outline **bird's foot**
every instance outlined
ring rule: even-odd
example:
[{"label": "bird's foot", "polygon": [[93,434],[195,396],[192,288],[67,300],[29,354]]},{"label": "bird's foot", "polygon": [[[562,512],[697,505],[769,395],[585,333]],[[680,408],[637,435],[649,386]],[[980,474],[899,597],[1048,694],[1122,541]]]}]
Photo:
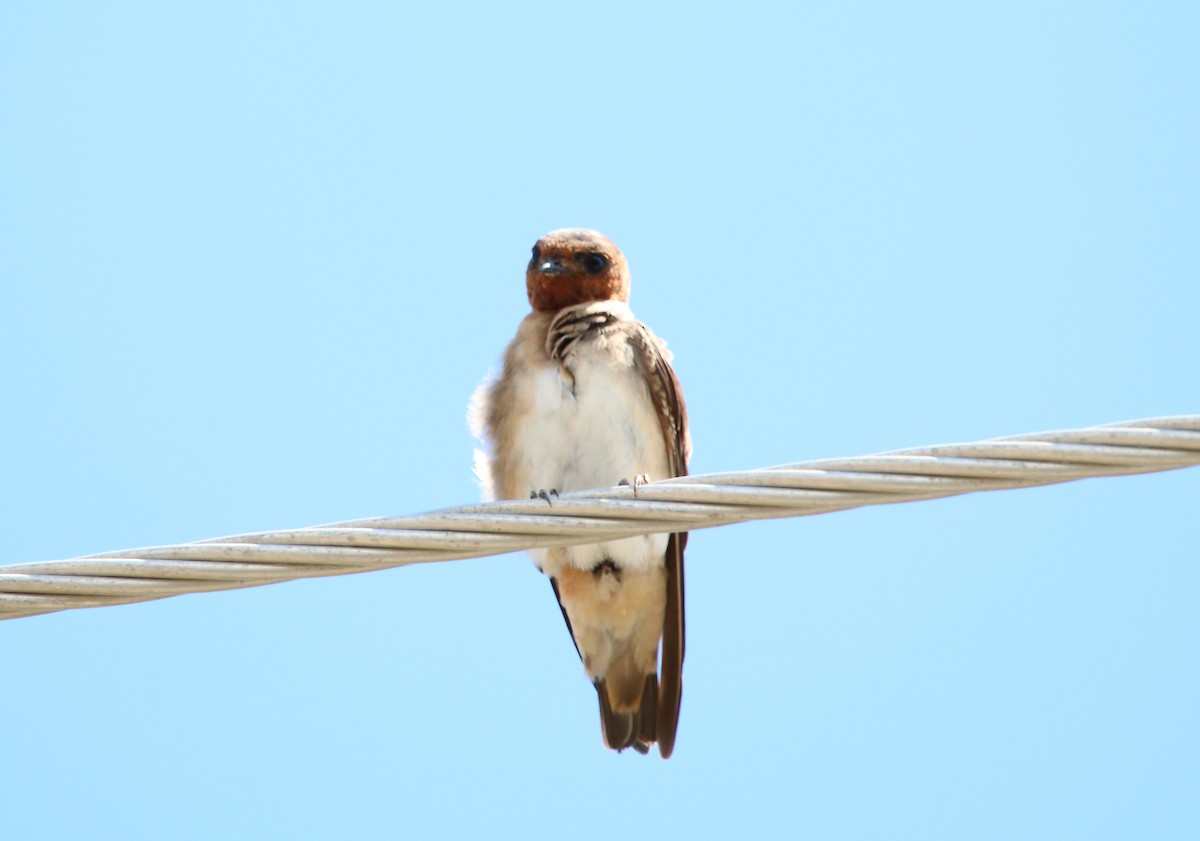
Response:
[{"label": "bird's foot", "polygon": [[530,491],[530,499],[541,499],[546,501],[548,505],[552,506],[553,505],[551,497],[558,498],[559,496],[557,489],[552,488],[548,492],[544,489]]},{"label": "bird's foot", "polygon": [[[638,489],[643,485],[649,484],[650,480],[648,474],[642,474],[638,475],[635,475],[632,484],[634,495],[636,499]],[[623,478],[618,482],[618,486],[630,486],[630,480]]]}]

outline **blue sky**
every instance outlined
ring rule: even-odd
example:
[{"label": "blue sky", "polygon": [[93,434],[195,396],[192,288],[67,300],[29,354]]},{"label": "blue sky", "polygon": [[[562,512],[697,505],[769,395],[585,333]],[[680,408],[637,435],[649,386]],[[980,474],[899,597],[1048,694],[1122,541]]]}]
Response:
[{"label": "blue sky", "polygon": [[[0,14],[0,271],[6,298],[0,335],[0,564],[450,506],[476,499],[465,405],[526,312],[522,270],[534,239],[559,226],[591,226],[610,234],[630,258],[635,312],[671,343],[690,406],[698,473],[1199,411],[1200,166],[1200,13],[1189,3],[819,4],[231,4],[7,4]],[[1190,470],[701,531],[689,543],[686,690],[676,755],[668,762],[602,750],[595,704],[546,583],[520,554],[2,622],[2,813],[10,838],[612,837],[613,833],[700,838],[1187,838],[1200,820],[1200,587],[1195,520],[1200,471]]]}]

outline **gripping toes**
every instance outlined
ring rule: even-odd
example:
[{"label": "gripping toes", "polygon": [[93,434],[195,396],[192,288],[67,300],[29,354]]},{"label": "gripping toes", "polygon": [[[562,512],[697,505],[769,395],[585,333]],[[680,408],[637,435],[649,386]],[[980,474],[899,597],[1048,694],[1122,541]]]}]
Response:
[{"label": "gripping toes", "polygon": [[531,490],[530,493],[530,499],[541,499],[546,501],[548,505],[553,505],[551,497],[558,498],[559,496],[557,489],[551,488],[548,493],[545,489]]},{"label": "gripping toes", "polygon": [[[632,485],[635,498],[638,490],[642,485],[649,484],[650,480],[648,474],[635,474]],[[630,479],[623,478],[618,482],[618,486],[631,486]]]}]

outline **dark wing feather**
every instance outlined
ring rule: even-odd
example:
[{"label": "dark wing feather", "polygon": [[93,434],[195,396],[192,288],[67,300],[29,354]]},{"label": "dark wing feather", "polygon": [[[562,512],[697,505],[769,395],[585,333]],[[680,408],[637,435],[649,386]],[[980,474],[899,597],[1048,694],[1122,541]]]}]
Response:
[{"label": "dark wing feather", "polygon": [[569,634],[576,651],[582,661],[582,656],[575,638],[569,617],[565,607],[562,602],[560,593],[557,581],[554,577],[550,577],[550,582],[557,602],[561,612]]},{"label": "dark wing feather", "polygon": [[[664,629],[660,652],[660,670],[656,708],[656,733],[660,754],[664,759],[670,757],[674,746],[682,695],[682,670],[685,652],[684,551],[687,540],[687,532],[670,535],[665,558],[666,582],[666,601],[664,615]],[[637,363],[647,383],[663,434],[672,476],[687,476],[687,461],[690,454],[690,440],[685,402],[679,382],[664,355],[660,344],[645,326],[639,323],[636,335]],[[648,725],[643,722],[642,731],[648,730]],[[645,700],[642,709],[646,711]]]},{"label": "dark wing feather", "polygon": [[665,560],[667,583],[663,638],[661,644],[660,681],[657,705],[657,735],[660,754],[665,760],[673,751],[681,704],[682,688],[682,669],[685,651],[684,581],[683,546],[686,542],[687,533],[677,533],[670,536]]}]

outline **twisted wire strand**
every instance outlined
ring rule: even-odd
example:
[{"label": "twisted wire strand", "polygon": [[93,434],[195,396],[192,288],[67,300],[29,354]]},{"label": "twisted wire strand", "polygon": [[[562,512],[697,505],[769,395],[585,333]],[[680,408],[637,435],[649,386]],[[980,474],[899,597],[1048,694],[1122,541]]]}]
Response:
[{"label": "twisted wire strand", "polygon": [[524,549],[597,542],[640,534],[709,528],[743,521],[819,514],[870,505],[926,500],[981,491],[1041,486],[1086,478],[1163,471],[1200,464],[1200,414],[1138,420],[1081,429],[1015,436],[974,443],[930,446],[858,457],[819,460],[755,470],[682,477],[643,485],[564,494],[549,504],[542,500],[481,503],[404,517],[377,517],[314,527],[245,534],[180,544],[110,552],[67,560],[0,566],[0,620],[71,609],[148,601],[181,594],[251,587],[301,578],[347,574],[424,563],[500,554]]}]

